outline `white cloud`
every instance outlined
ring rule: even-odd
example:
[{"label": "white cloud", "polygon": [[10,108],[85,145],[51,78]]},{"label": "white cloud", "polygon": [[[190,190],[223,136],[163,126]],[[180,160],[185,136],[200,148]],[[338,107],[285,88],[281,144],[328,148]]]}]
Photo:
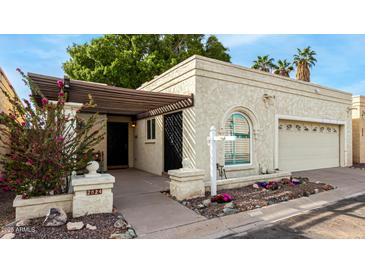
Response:
[{"label": "white cloud", "polygon": [[252,44],[256,42],[260,39],[264,37],[266,37],[269,35],[247,35],[229,34],[225,34],[223,35],[217,35],[220,41],[222,42],[225,47],[231,48],[245,45]]}]

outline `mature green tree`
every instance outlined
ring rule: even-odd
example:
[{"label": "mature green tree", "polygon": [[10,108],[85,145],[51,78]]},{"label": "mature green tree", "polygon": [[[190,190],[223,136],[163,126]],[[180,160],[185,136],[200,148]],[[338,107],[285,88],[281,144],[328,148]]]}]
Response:
[{"label": "mature green tree", "polygon": [[297,68],[296,73],[296,79],[304,81],[310,82],[310,68],[315,65],[317,61],[315,57],[316,53],[316,52],[311,49],[309,45],[308,47],[304,48],[303,50],[297,49],[298,53],[294,55],[294,60],[293,62]]},{"label": "mature green tree", "polygon": [[216,59],[228,62],[230,62],[230,55],[227,53],[228,49],[224,47],[222,43],[220,42],[216,36],[212,35],[213,36],[209,36],[205,45],[205,52],[202,54],[205,56]]},{"label": "mature green tree", "polygon": [[150,35],[142,34],[120,34],[116,35],[105,35],[99,38],[96,38],[87,43],[79,45],[75,44],[67,48],[70,59],[63,64],[63,69],[71,78],[82,80],[106,83],[112,85],[130,88],[137,88],[143,83],[152,79],[154,76],[162,73],[178,63],[195,54],[230,62],[230,55],[227,53],[228,49],[221,44],[215,36],[209,36],[206,40],[204,35],[198,34],[172,34],[162,35],[154,34]]},{"label": "mature green tree", "polygon": [[266,56],[258,56],[256,60],[253,61],[253,63],[252,68],[266,72],[271,72],[272,70],[275,66],[273,62],[274,62],[274,59],[269,57],[269,55],[264,55]]},{"label": "mature green tree", "polygon": [[275,64],[274,67],[274,73],[282,76],[289,77],[290,77],[290,71],[291,73],[294,69],[290,62],[289,63],[286,59],[282,60],[279,59],[276,66]]}]

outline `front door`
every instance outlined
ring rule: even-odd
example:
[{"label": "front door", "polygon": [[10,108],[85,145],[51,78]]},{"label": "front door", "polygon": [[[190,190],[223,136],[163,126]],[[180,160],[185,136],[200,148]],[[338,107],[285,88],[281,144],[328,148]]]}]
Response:
[{"label": "front door", "polygon": [[124,168],[128,167],[128,123],[107,122],[107,162],[108,168]]},{"label": "front door", "polygon": [[164,116],[164,171],[166,172],[173,169],[178,169],[182,167],[182,152],[183,146],[182,141],[183,127],[182,112],[178,112]]}]

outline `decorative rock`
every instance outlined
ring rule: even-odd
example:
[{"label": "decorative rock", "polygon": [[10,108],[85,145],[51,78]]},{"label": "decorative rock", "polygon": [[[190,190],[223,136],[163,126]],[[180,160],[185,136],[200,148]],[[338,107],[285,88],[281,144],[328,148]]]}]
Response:
[{"label": "decorative rock", "polygon": [[210,199],[206,199],[202,201],[202,203],[205,207],[209,207],[212,203]]},{"label": "decorative rock", "polygon": [[317,189],[314,189],[314,193],[316,194],[319,193],[319,189],[315,188]]},{"label": "decorative rock", "polygon": [[60,226],[66,224],[67,220],[67,216],[66,214],[62,208],[50,208],[48,213],[43,223],[44,226]]},{"label": "decorative rock", "polygon": [[19,221],[16,223],[17,228],[18,227],[25,226],[29,226],[31,224],[31,220],[29,219],[24,219]]},{"label": "decorative rock", "polygon": [[110,239],[126,239],[126,237],[125,233],[113,233],[115,234],[111,234]]},{"label": "decorative rock", "polygon": [[68,222],[67,225],[67,230],[72,231],[76,230],[80,230],[84,227],[84,223],[82,221],[80,222]]},{"label": "decorative rock", "polygon": [[125,233],[115,233],[111,235],[110,234],[110,239],[133,239],[133,237],[127,232]]},{"label": "decorative rock", "polygon": [[136,237],[137,237],[137,236],[134,231],[133,229],[128,229],[128,231],[124,233],[115,233],[110,236],[110,239],[132,239]]},{"label": "decorative rock", "polygon": [[96,230],[97,228],[98,227],[88,224],[86,224],[86,229],[92,230]]},{"label": "decorative rock", "polygon": [[136,238],[137,236],[137,235],[134,229],[133,228],[129,228],[126,233],[128,233],[132,238]]},{"label": "decorative rock", "polygon": [[317,184],[318,184],[322,183],[319,181],[314,182]]},{"label": "decorative rock", "polygon": [[225,203],[224,208],[229,208],[233,209],[236,208],[236,204],[234,202],[230,202],[226,204]]},{"label": "decorative rock", "polygon": [[117,217],[118,219],[122,219],[125,220],[124,216],[123,215],[119,213]]},{"label": "decorative rock", "polygon": [[310,192],[306,191],[304,191],[303,196],[308,197],[310,196]]},{"label": "decorative rock", "polygon": [[13,221],[13,222],[6,224],[4,227],[8,228],[15,227],[17,223],[17,221]]},{"label": "decorative rock", "polygon": [[15,236],[15,234],[13,233],[8,233],[4,235],[1,239],[13,239]]},{"label": "decorative rock", "polygon": [[127,228],[127,224],[128,226],[127,222],[123,219],[119,219],[114,223],[114,227],[116,228],[120,228],[123,229]]},{"label": "decorative rock", "polygon": [[200,209],[207,207],[203,204],[199,204],[196,206]]},{"label": "decorative rock", "polygon": [[226,208],[226,206],[223,210],[224,214],[228,215],[229,214],[233,214],[238,212],[238,209],[232,208]]}]

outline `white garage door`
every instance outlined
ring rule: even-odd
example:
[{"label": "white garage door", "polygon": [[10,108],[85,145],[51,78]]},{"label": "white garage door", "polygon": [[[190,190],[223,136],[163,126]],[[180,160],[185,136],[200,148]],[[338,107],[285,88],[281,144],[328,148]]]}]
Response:
[{"label": "white garage door", "polygon": [[339,145],[339,125],[311,123],[295,121],[279,120],[279,169],[289,171],[296,171],[334,167],[338,167],[340,162]]}]

